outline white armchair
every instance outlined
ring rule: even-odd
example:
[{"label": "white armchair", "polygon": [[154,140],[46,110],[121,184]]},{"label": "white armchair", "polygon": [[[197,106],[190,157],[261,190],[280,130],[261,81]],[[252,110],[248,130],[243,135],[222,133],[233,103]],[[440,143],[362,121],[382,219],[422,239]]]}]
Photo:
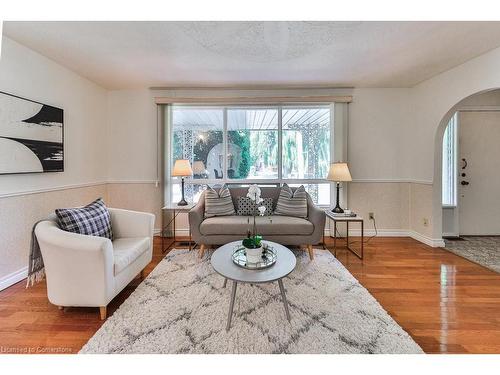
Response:
[{"label": "white armchair", "polygon": [[69,306],[92,307],[100,307],[101,320],[106,318],[106,305],[132,280],[152,261],[153,235],[155,216],[151,214],[120,209],[109,208],[114,239],[113,241],[106,238],[72,233],[61,230],[58,226],[54,214],[48,220],[40,222],[36,227],[35,231],[44,261],[49,301],[61,308]]}]

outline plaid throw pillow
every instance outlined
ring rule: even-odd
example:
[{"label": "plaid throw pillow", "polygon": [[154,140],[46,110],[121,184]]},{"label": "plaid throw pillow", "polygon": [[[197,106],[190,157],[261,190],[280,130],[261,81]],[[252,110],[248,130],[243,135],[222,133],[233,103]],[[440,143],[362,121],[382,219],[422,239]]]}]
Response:
[{"label": "plaid throw pillow", "polygon": [[307,194],[303,185],[299,187],[293,192],[291,188],[285,183],[281,188],[274,215],[291,216],[305,218],[307,217]]},{"label": "plaid throw pillow", "polygon": [[[255,204],[255,202],[248,197],[238,197],[238,209],[237,214],[241,216],[246,216],[259,215],[259,212]],[[272,198],[263,198],[264,200],[261,205],[266,207],[265,215],[271,215],[273,210],[273,202]]]},{"label": "plaid throw pillow", "polygon": [[113,235],[111,225],[110,214],[102,199],[99,198],[87,206],[79,208],[57,209],[55,211],[61,229],[70,232],[86,235],[104,237],[113,240]]}]

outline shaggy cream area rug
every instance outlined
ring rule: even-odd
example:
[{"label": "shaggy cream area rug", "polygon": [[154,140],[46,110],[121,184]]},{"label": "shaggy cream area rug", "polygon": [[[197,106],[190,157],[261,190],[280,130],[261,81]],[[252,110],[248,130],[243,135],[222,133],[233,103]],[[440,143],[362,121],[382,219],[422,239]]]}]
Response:
[{"label": "shaggy cream area rug", "polygon": [[283,280],[290,306],[291,322],[287,322],[277,283],[255,285],[239,284],[236,299],[231,329],[227,333],[225,328],[230,298],[231,284],[223,289],[223,278],[214,271],[208,258],[200,260],[195,251],[173,250],[167,256],[120,307],[103,325],[82,349],[80,353],[422,353],[421,349],[407,333],[393,320],[374,298],[346,269],[335,257],[326,251],[316,250],[316,258],[311,262],[305,252],[297,252],[297,268]]}]

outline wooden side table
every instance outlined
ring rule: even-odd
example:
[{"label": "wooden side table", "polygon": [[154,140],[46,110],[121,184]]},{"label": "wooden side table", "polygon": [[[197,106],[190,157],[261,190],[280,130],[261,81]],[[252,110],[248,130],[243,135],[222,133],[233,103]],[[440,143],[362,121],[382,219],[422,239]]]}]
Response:
[{"label": "wooden side table", "polygon": [[[162,219],[161,239],[161,245],[162,253],[165,253],[167,251],[178,242],[176,239],[176,217],[181,213],[188,213],[195,205],[194,203],[190,203],[185,206],[179,206],[176,204],[169,204],[162,208],[162,218],[163,220],[163,212],[173,212],[173,217],[164,226]],[[172,224],[173,226],[173,241],[169,244],[167,248],[164,247],[164,234]],[[191,232],[189,227],[189,250],[193,249],[192,248]]]},{"label": "wooden side table", "polygon": [[[358,216],[347,216],[335,215],[332,211],[328,209],[329,210],[325,210],[326,216],[333,221],[334,225],[334,249],[336,254],[337,246],[337,223],[344,222],[346,223],[346,248],[360,259],[363,259],[364,243],[364,221],[362,217]],[[356,223],[360,223],[361,229],[361,239],[360,254],[353,250],[349,245],[349,224],[353,222]],[[324,244],[326,242],[323,240]]]}]

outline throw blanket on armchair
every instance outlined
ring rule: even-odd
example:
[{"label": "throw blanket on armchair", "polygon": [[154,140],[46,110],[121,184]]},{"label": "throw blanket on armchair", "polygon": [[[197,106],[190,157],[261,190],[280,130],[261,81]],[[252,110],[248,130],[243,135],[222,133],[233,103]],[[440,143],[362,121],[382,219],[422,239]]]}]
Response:
[{"label": "throw blanket on armchair", "polygon": [[39,244],[35,232],[36,225],[43,220],[42,220],[35,223],[32,229],[31,238],[29,260],[28,275],[26,288],[27,288],[43,280],[45,276],[45,272],[43,260]]}]

